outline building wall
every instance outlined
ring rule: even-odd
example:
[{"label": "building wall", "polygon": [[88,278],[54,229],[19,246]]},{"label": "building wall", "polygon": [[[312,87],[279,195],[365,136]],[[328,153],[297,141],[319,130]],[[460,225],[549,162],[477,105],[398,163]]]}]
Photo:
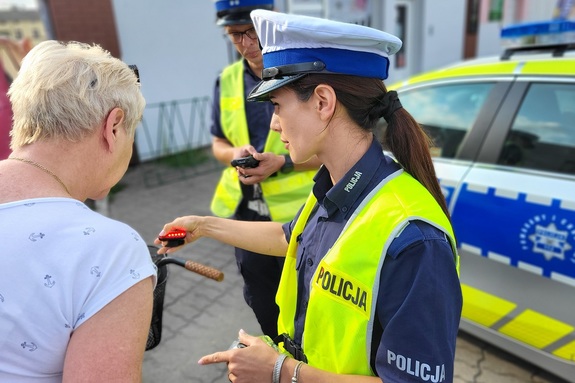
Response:
[{"label": "building wall", "polygon": [[221,70],[229,63],[235,60],[233,53],[235,49],[223,34],[223,29],[215,25],[215,8],[212,0],[170,0],[169,5],[160,1],[128,0],[113,0],[114,12],[117,18],[118,36],[122,49],[122,57],[125,62],[136,64],[140,71],[142,90],[148,104],[144,116],[144,123],[136,137],[142,160],[153,158],[172,151],[178,151],[208,145],[211,140],[209,129],[211,106],[205,99],[211,100],[215,81]]},{"label": "building wall", "polygon": [[553,16],[553,12],[559,0],[506,0],[504,3],[502,20],[498,21],[490,21],[488,16],[489,12],[490,0],[481,0],[481,13],[480,30],[477,53],[478,57],[494,55],[500,54],[504,48],[504,46],[500,38],[501,28],[513,24],[527,22],[550,20]]},{"label": "building wall", "polygon": [[[15,8],[0,11],[0,37],[7,38],[19,43],[24,39],[28,39],[32,46],[46,39],[46,31],[38,10],[26,10]],[[3,68],[11,79],[17,74],[18,68],[4,49],[0,49],[0,58]]]},{"label": "building wall", "polygon": [[121,52],[116,30],[116,21],[112,5],[110,0],[38,0],[42,2],[41,9],[45,9],[47,18],[50,22],[50,32],[51,38],[64,41],[73,40],[89,43],[98,43],[116,57],[121,57]]},{"label": "building wall", "polygon": [[0,36],[16,39],[21,39],[25,37],[30,39],[35,43],[36,43],[46,38],[45,29],[39,14],[38,10],[31,10],[25,9],[14,8],[0,11]]},{"label": "building wall", "polygon": [[[405,56],[401,60],[407,65],[397,68],[396,59],[392,57],[389,77],[387,83],[392,84],[415,74],[435,69],[460,60],[463,56],[463,45],[465,22],[465,1],[459,0],[371,0],[373,9],[373,27],[401,36],[402,32],[397,21],[397,7],[403,7],[408,11],[407,23],[404,27],[405,36],[403,39],[404,45],[400,54]],[[445,9],[449,9],[449,17],[446,17]]]},{"label": "building wall", "polygon": [[170,7],[160,1],[126,0],[113,0],[114,12],[117,18],[118,34],[124,61],[139,65],[142,81],[142,90],[149,103],[188,98],[211,96],[213,85],[218,74],[230,60],[227,42],[224,38],[222,28],[215,25],[215,9],[212,1],[170,0]]},{"label": "building wall", "polygon": [[423,2],[423,10],[424,20],[422,20],[423,30],[421,49],[423,63],[421,69],[423,71],[432,70],[462,60],[463,56],[466,13],[466,1],[456,0],[439,0],[442,4],[438,6],[438,0],[432,1],[427,0]]}]

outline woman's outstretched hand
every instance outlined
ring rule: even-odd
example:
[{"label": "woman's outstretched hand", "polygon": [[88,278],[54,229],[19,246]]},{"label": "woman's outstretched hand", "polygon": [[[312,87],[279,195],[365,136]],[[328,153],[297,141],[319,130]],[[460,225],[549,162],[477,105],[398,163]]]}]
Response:
[{"label": "woman's outstretched hand", "polygon": [[[197,216],[184,216],[176,219],[170,223],[165,224],[162,230],[154,241],[154,244],[163,246],[158,250],[158,254],[172,253],[180,250],[183,246],[196,240],[201,237],[199,228],[203,217]],[[168,240],[169,234],[180,232],[185,232],[185,237],[181,238],[182,241],[178,242],[176,239]]]},{"label": "woman's outstretched hand", "polygon": [[247,346],[242,348],[234,348],[204,356],[197,363],[203,365],[218,363],[227,363],[228,367],[228,379],[234,383],[262,382],[269,381],[271,376],[274,365],[279,353],[262,339],[258,337],[251,336],[244,331],[240,329],[238,338],[239,342]]}]

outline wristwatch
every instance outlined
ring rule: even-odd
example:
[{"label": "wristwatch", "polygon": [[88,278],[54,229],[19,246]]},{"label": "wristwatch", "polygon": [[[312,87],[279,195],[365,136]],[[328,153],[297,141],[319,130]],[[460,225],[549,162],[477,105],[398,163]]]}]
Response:
[{"label": "wristwatch", "polygon": [[280,172],[286,174],[292,172],[294,169],[294,164],[289,154],[285,154],[287,155],[284,155],[285,162],[283,166],[280,168]]}]

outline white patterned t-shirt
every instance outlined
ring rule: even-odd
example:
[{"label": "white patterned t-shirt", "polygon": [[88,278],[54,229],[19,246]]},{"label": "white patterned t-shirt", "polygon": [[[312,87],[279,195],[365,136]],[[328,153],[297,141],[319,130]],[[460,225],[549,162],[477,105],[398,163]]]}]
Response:
[{"label": "white patterned t-shirt", "polygon": [[123,292],[140,281],[156,273],[147,245],[137,232],[126,224],[113,220],[91,210],[84,204],[76,200],[64,198],[39,198],[4,204],[0,204],[0,310],[0,382],[60,382],[67,345],[74,330]]}]

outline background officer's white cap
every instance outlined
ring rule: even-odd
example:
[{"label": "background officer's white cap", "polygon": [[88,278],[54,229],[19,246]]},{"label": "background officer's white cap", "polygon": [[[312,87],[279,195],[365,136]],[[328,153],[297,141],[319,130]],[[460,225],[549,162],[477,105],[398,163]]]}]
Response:
[{"label": "background officer's white cap", "polygon": [[216,24],[220,26],[247,24],[251,24],[250,11],[257,9],[273,9],[274,4],[274,0],[214,0],[214,4],[216,9],[216,18],[217,16]]},{"label": "background officer's white cap", "polygon": [[281,13],[265,10],[253,10],[251,16],[262,46],[263,60],[262,82],[249,94],[248,101],[266,100],[268,93],[302,77],[307,73],[333,73],[383,79],[388,78],[389,61],[388,57],[396,53],[403,44],[398,37],[379,30],[359,25],[306,16]]}]

